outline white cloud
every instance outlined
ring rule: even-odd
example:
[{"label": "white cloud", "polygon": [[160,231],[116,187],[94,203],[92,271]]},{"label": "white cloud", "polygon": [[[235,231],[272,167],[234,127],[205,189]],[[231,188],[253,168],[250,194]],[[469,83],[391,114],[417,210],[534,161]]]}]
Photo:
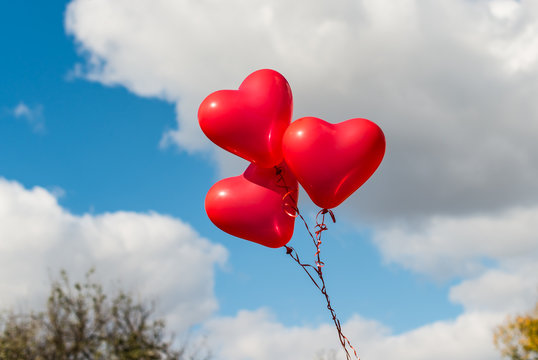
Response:
[{"label": "white cloud", "polygon": [[57,276],[59,269],[66,269],[73,278],[78,279],[91,267],[96,267],[98,279],[108,287],[115,287],[120,280],[122,288],[135,291],[148,300],[157,299],[159,311],[167,317],[171,328],[179,332],[205,319],[219,306],[213,294],[214,266],[225,263],[227,256],[227,250],[202,238],[188,225],[177,219],[152,212],[146,213],[121,212],[76,216],[63,209],[52,194],[43,188],[26,189],[18,183],[0,178],[0,260],[2,270],[0,274],[0,308],[15,306],[36,306],[43,303],[49,287],[50,276]]},{"label": "white cloud", "polygon": [[521,4],[518,2],[510,0],[499,0],[495,1],[491,1],[489,5],[490,9],[492,15],[500,19],[504,19],[507,23],[516,21],[518,16],[521,16]]},{"label": "white cloud", "polygon": [[[0,261],[2,268],[0,275],[0,307],[11,306],[21,301],[33,306],[39,300],[43,300],[48,287],[49,275],[57,274],[58,269],[64,268],[77,279],[91,266],[97,266],[99,279],[107,285],[120,278],[123,287],[141,290],[142,295],[160,299],[159,308],[167,317],[172,328],[180,331],[193,324],[207,320],[203,328],[209,346],[220,360],[249,360],[313,358],[323,350],[340,349],[333,324],[327,323],[316,327],[306,326],[287,327],[274,318],[268,310],[240,311],[235,317],[209,317],[217,305],[213,292],[214,266],[226,261],[226,250],[199,237],[193,229],[177,219],[154,213],[146,214],[123,212],[79,216],[71,214],[60,206],[53,194],[42,188],[26,189],[18,183],[0,178]],[[491,340],[493,327],[502,321],[507,309],[521,309],[532,301],[530,274],[538,273],[532,263],[511,268],[522,262],[509,262],[531,247],[520,245],[521,250],[506,258],[506,270],[486,273],[482,276],[462,282],[451,289],[451,299],[464,305],[466,311],[455,320],[435,322],[401,334],[392,334],[388,328],[377,322],[356,315],[343,323],[343,329],[363,358],[377,359],[398,357],[403,360],[439,359],[488,360],[497,358]]]},{"label": "white cloud", "polygon": [[[408,269],[440,278],[450,278],[456,276],[468,276],[484,269],[489,262],[493,261],[498,262],[503,266],[511,264],[524,264],[535,261],[538,256],[538,244],[536,232],[536,225],[538,221],[538,206],[527,208],[517,208],[491,215],[478,215],[463,217],[437,216],[429,218],[419,225],[412,225],[398,224],[379,228],[374,235],[374,240],[386,261],[397,263]],[[538,283],[538,274],[532,278]]]},{"label": "white cloud", "polygon": [[453,321],[441,321],[427,325],[410,332],[384,339],[376,344],[371,358],[385,359],[389,358],[410,359],[408,360],[431,359],[445,360],[454,359],[500,359],[500,356],[494,348],[492,341],[493,328],[503,319],[499,314],[477,313],[470,313],[461,316]]},{"label": "white cloud", "polygon": [[177,104],[178,128],[163,136],[162,145],[176,143],[190,151],[206,149],[211,145],[198,128],[196,113],[200,101],[212,91],[224,88],[236,88],[246,75],[256,69],[268,67],[277,69],[287,77],[294,92],[295,118],[313,114],[335,123],[351,117],[367,117],[379,123],[387,135],[387,155],[374,179],[347,203],[353,208],[358,208],[362,217],[406,217],[496,209],[538,201],[538,166],[536,162],[538,126],[537,83],[538,3],[531,1],[500,0],[484,1],[445,0],[436,2],[375,0],[326,2],[320,1],[231,1],[220,3],[191,0],[73,0],[68,6],[65,20],[67,32],[72,35],[87,60],[77,68],[87,78],[108,85],[122,85],[138,95],[162,98]]},{"label": "white cloud", "polygon": [[[162,146],[176,143],[190,151],[206,150],[210,144],[198,128],[196,113],[200,101],[213,90],[236,87],[248,73],[260,68],[275,68],[289,80],[294,94],[294,118],[311,115],[335,122],[357,116],[370,118],[380,124],[387,137],[387,156],[375,176],[336,213],[354,222],[358,219],[401,220],[377,223],[374,230],[375,242],[387,261],[435,278],[464,278],[450,290],[450,300],[462,304],[466,312],[453,321],[440,321],[400,335],[391,335],[382,325],[356,317],[346,322],[351,338],[357,339],[363,358],[444,359],[496,359],[490,331],[506,311],[522,310],[532,302],[538,272],[533,265],[538,255],[533,226],[538,222],[538,122],[534,121],[538,116],[538,3],[530,0],[457,1],[381,0],[295,1],[233,0],[223,3],[194,0],[73,0],[66,10],[66,29],[74,38],[87,61],[78,67],[80,75],[107,85],[120,85],[139,95],[160,98],[176,103],[178,129],[163,136]],[[312,358],[319,348],[336,347],[332,326],[287,328],[264,311],[240,312],[236,317],[214,319],[206,326],[224,359]],[[223,174],[230,175],[244,171],[244,164],[221,152],[214,156]]]},{"label": "white cloud", "polygon": [[536,18],[536,5],[529,1],[523,2],[508,0],[497,0],[489,3],[491,13],[502,25],[504,33],[493,41],[490,48],[493,54],[494,54],[504,61],[506,70],[513,73],[532,71],[536,69],[536,65],[538,58],[538,22]]},{"label": "white cloud", "polygon": [[23,103],[21,102],[14,108],[13,113],[16,117],[20,117],[24,116],[26,117],[30,117],[32,113],[28,107]]},{"label": "white cloud", "polygon": [[[501,359],[492,343],[493,328],[502,321],[504,315],[483,312],[465,314],[452,321],[439,321],[402,334],[395,335],[379,323],[356,316],[343,324],[344,333],[349,337],[363,359],[381,359],[424,360],[436,359],[484,360]],[[273,318],[265,309],[256,311],[241,311],[236,317],[218,318],[207,323],[206,327],[209,337],[209,343],[216,351],[217,359],[236,360],[260,360],[279,359],[283,360],[308,359],[315,359],[320,352],[333,349],[337,350],[338,360],[345,359],[344,352],[340,350],[335,328],[326,324],[318,327],[286,327]]]},{"label": "white cloud", "polygon": [[451,289],[450,294],[450,299],[455,302],[463,304],[466,311],[494,311],[502,313],[517,313],[531,308],[538,298],[538,263],[535,261],[524,264],[516,269],[509,270],[491,269],[485,272],[478,277],[465,280]]},{"label": "white cloud", "polygon": [[[262,309],[254,311],[241,311],[234,317],[224,317],[214,319],[206,323],[205,329],[208,333],[210,343],[219,356],[218,359],[237,360],[249,359],[254,360],[279,359],[285,360],[290,359],[314,359],[316,354],[324,350],[338,348],[339,344],[334,326],[327,324],[316,327],[286,327],[277,321],[267,309]],[[383,326],[373,321],[369,321],[356,317],[344,326],[344,331],[352,340],[360,337],[364,341],[375,339],[389,331]],[[351,330],[352,336],[345,330]]]},{"label": "white cloud", "polygon": [[[490,269],[475,277],[467,278],[450,288],[450,300],[463,306],[464,311],[454,319],[436,321],[395,335],[389,328],[378,322],[356,315],[341,323],[344,333],[358,350],[361,359],[384,359],[421,360],[438,359],[484,360],[501,359],[500,353],[493,346],[493,333],[495,328],[503,322],[507,314],[521,313],[532,308],[538,293],[538,268],[535,261],[521,262],[520,258],[507,255],[503,264],[503,269]],[[265,309],[253,311],[241,311],[234,317],[218,317],[207,321],[204,328],[207,333],[210,345],[216,353],[219,360],[315,359],[323,350],[328,351],[336,350],[338,360],[343,360],[345,356],[339,345],[335,328],[329,323],[314,327],[310,326],[285,326],[275,318],[271,312]]]},{"label": "white cloud", "polygon": [[45,125],[43,115],[43,109],[42,105],[38,105],[31,107],[23,102],[19,102],[11,111],[12,115],[16,118],[25,120],[31,127],[34,132],[41,133],[45,130]]},{"label": "white cloud", "polygon": [[[374,233],[374,240],[386,261],[394,263],[421,274],[439,279],[448,279],[461,278],[459,282],[450,288],[449,297],[452,302],[462,305],[464,311],[455,322],[438,322],[402,335],[400,338],[413,343],[413,339],[438,344],[452,343],[456,351],[464,350],[460,353],[452,353],[452,358],[465,359],[492,358],[491,341],[491,328],[501,323],[506,314],[520,313],[531,309],[538,296],[538,242],[535,230],[538,223],[538,207],[515,208],[492,214],[480,214],[469,216],[433,216],[419,223],[402,223],[378,228]],[[429,350],[430,358],[438,358],[433,351],[428,349],[419,357],[416,353],[414,358],[428,358],[426,354]],[[468,342],[469,337],[477,337],[477,346],[473,348],[472,341]],[[445,340],[434,339],[436,335]]]},{"label": "white cloud", "polygon": [[[12,306],[19,301],[26,301],[30,305],[43,298],[48,287],[49,275],[56,274],[59,268],[64,268],[75,277],[79,277],[91,266],[97,266],[98,275],[106,285],[120,278],[124,287],[141,290],[143,295],[160,299],[159,307],[177,331],[185,330],[187,326],[206,320],[217,306],[213,292],[214,266],[225,262],[227,254],[223,248],[199,237],[191,227],[176,219],[154,213],[145,214],[124,212],[76,216],[63,209],[52,194],[43,188],[26,189],[18,183],[0,178],[0,262],[2,266],[0,277],[1,307]],[[390,330],[378,322],[355,316],[343,324],[344,333],[348,336],[363,358],[379,359],[397,357],[403,360],[450,359],[489,360],[497,357],[491,341],[492,328],[503,319],[505,307],[494,303],[510,297],[497,289],[508,290],[513,298],[519,299],[522,293],[529,293],[525,277],[533,270],[521,268],[519,273],[505,274],[497,272],[455,286],[451,292],[452,299],[465,304],[466,312],[453,321],[440,321],[400,334],[391,334]],[[252,360],[313,358],[322,350],[339,349],[335,329],[330,323],[314,327],[305,326],[287,327],[278,322],[267,309],[254,311],[240,311],[236,317],[218,317],[207,320],[203,327],[209,345],[219,359],[234,360],[248,359]],[[515,305],[519,310],[525,302],[521,301]],[[500,299],[492,300],[491,295],[501,295]],[[521,245],[521,253],[529,246]]]}]

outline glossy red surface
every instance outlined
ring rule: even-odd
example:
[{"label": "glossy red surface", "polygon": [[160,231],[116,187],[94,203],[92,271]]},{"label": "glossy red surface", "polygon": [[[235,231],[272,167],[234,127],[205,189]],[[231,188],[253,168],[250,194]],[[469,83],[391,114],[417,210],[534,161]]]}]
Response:
[{"label": "glossy red surface", "polygon": [[[283,186],[284,182],[278,180],[282,177],[277,174],[275,168],[262,168],[252,163],[242,175],[221,180],[211,187],[205,199],[205,209],[210,220],[220,229],[231,235],[273,248],[278,248],[288,243],[293,234],[295,220],[293,208],[297,205],[291,201],[298,199],[298,184],[294,177],[286,166],[282,165],[282,176],[288,189]],[[290,196],[283,197],[291,190]]]},{"label": "glossy red surface", "polygon": [[375,171],[382,161],[385,150],[385,138],[381,129],[374,123],[366,119],[358,118],[352,119],[336,124],[332,124],[315,117],[306,117],[294,121],[285,132],[283,140],[283,151],[286,163],[315,204],[322,208],[330,209],[339,205],[361,186]]},{"label": "glossy red surface", "polygon": [[205,98],[199,107],[198,114],[199,123],[202,130],[209,139],[222,148],[262,167],[271,167],[279,164],[283,160],[282,149],[282,137],[291,120],[292,112],[292,94],[288,83],[284,77],[274,70],[265,69],[254,72],[243,81],[238,90],[222,90],[214,92]]}]

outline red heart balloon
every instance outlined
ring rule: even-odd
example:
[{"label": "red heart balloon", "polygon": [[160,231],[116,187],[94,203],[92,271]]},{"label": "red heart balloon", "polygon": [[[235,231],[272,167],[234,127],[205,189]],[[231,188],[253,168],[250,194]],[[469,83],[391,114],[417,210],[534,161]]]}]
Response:
[{"label": "red heart balloon", "polygon": [[295,219],[295,211],[298,192],[298,183],[284,163],[279,168],[279,174],[275,168],[264,168],[251,164],[242,175],[221,180],[211,187],[205,199],[205,209],[210,220],[220,229],[229,234],[272,248],[278,248],[288,243],[293,234]]},{"label": "red heart balloon", "polygon": [[315,117],[305,117],[295,121],[288,127],[283,139],[283,150],[286,163],[315,204],[322,208],[330,209],[339,205],[361,186],[375,171],[381,162],[385,151],[385,138],[381,129],[374,123],[366,119],[357,118],[348,120],[338,124],[332,124]]},{"label": "red heart balloon", "polygon": [[206,97],[199,107],[198,114],[199,123],[202,130],[209,139],[219,146],[251,162],[263,167],[272,167],[282,162],[282,137],[291,120],[292,112],[292,94],[288,83],[284,77],[274,70],[265,69],[254,72],[243,81],[238,90],[221,90],[213,93]]}]

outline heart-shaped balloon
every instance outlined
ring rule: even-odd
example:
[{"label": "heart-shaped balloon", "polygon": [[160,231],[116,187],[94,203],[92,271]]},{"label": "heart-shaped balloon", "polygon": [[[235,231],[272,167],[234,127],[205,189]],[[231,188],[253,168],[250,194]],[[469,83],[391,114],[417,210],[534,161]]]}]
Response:
[{"label": "heart-shaped balloon", "polygon": [[366,119],[358,118],[352,119],[336,124],[332,124],[315,117],[306,117],[294,121],[286,130],[283,140],[283,150],[286,163],[315,204],[322,208],[330,209],[339,205],[361,186],[375,171],[381,162],[385,151],[385,138],[381,129],[374,123]]},{"label": "heart-shaped balloon", "polygon": [[258,243],[273,248],[278,248],[288,243],[293,234],[295,219],[295,211],[298,192],[298,183],[284,163],[277,168],[264,168],[251,164],[242,175],[221,180],[211,187],[205,199],[205,207],[208,217],[218,228],[231,235]]},{"label": "heart-shaped balloon", "polygon": [[282,162],[282,137],[291,120],[292,112],[292,93],[288,83],[282,75],[273,70],[263,69],[250,74],[242,83],[238,90],[221,90],[213,93],[206,97],[201,104],[198,111],[198,119],[202,130],[209,139],[219,146],[251,162],[263,167],[272,167]]}]

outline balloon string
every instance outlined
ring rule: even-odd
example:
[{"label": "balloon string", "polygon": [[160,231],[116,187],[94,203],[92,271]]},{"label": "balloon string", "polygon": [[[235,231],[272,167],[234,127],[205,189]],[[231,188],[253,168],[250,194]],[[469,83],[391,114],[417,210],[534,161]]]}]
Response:
[{"label": "balloon string", "polygon": [[[356,358],[360,360],[356,350],[352,345],[348,338],[343,333],[340,321],[337,317],[336,313],[331,304],[330,298],[327,292],[325,281],[323,275],[322,269],[325,264],[321,259],[321,242],[322,233],[328,229],[325,223],[325,215],[329,214],[334,224],[336,221],[334,214],[330,209],[321,209],[316,216],[315,235],[311,231],[306,221],[299,210],[297,205],[293,207],[295,215],[289,214],[290,216],[299,217],[303,222],[316,248],[315,261],[316,266],[306,263],[302,263],[296,250],[292,247],[285,245],[286,250],[286,254],[290,256],[296,263],[300,265],[311,280],[324,296],[326,300],[327,306],[338,333],[339,340],[345,352],[347,360],[351,360],[351,356],[347,347],[348,346],[352,349]],[[292,193],[289,189],[282,174],[282,169],[275,165],[276,173],[279,178],[277,182],[283,184],[278,186],[286,189],[286,194],[283,199],[289,196],[295,205],[298,202],[293,197]],[[321,222],[317,221],[321,214]],[[316,275],[320,282],[316,281]],[[316,274],[314,275],[310,272],[312,271]]]}]

